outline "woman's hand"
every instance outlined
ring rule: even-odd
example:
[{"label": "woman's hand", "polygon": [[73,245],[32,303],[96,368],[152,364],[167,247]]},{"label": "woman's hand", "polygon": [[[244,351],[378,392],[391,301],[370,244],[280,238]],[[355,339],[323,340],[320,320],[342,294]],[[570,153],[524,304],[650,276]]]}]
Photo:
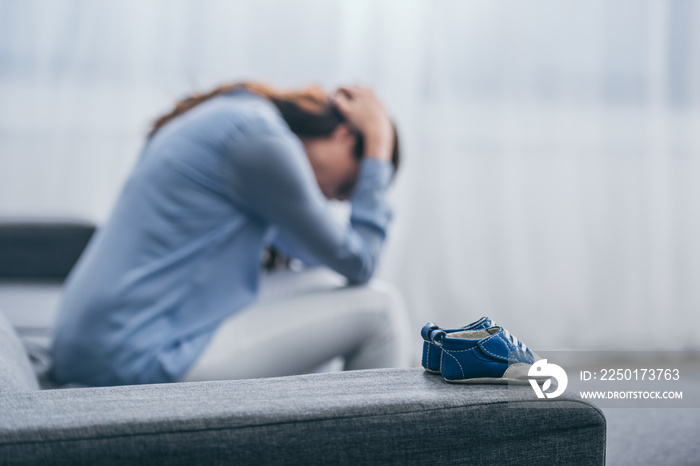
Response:
[{"label": "woman's hand", "polygon": [[333,101],[339,110],[355,128],[361,132],[364,139],[365,155],[385,161],[391,161],[394,142],[394,133],[392,123],[383,106],[371,89],[359,86],[342,87],[333,95]]}]

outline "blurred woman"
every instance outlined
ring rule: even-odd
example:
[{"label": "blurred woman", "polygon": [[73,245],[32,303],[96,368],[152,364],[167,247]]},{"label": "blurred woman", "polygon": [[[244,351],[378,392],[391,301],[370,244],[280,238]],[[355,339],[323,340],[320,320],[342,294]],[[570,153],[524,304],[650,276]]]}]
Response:
[{"label": "blurred woman", "polygon": [[[107,223],[99,229],[67,280],[54,332],[52,377],[58,382],[107,385],[276,376],[307,372],[335,357],[343,357],[345,370],[406,365],[406,317],[400,296],[390,287],[368,283],[375,271],[391,214],[383,196],[400,162],[396,132],[383,106],[371,90],[357,86],[340,89],[330,96],[317,86],[287,93],[258,83],[231,84],[181,101],[172,112],[158,119]],[[323,265],[346,277],[351,286],[299,291],[285,297],[255,303],[259,290],[261,253],[268,245],[310,265]],[[327,199],[350,200],[351,212],[349,224],[334,220]]]}]

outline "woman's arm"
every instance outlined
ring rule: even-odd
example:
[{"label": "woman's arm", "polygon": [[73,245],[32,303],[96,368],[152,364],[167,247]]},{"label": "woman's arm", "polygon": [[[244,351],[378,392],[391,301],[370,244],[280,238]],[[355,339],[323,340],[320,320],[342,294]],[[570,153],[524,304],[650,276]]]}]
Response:
[{"label": "woman's arm", "polygon": [[[365,158],[378,160],[386,162],[391,160],[392,153],[395,142],[393,126],[381,102],[370,89],[360,86],[352,86],[339,89],[333,96],[333,101],[336,107],[343,114],[350,125],[362,134],[364,140]],[[301,260],[308,265],[319,265],[316,260],[298,249],[286,236],[283,232],[278,232],[273,240],[273,244],[286,254]],[[361,217],[365,205],[379,206],[369,198],[367,202],[361,202],[360,197],[376,195],[376,190],[374,186],[361,185],[355,191],[355,201],[353,206],[357,206],[357,217]],[[363,228],[362,221],[357,221],[355,227],[359,229]]]},{"label": "woman's arm", "polygon": [[393,169],[390,162],[371,157],[363,159],[358,181],[350,200],[352,208],[349,225],[342,225],[333,219],[327,202],[317,184],[302,145],[292,135],[281,135],[270,132],[250,136],[236,145],[232,154],[234,186],[238,198],[250,208],[251,214],[278,228],[296,249],[345,276],[352,282],[361,283],[368,281],[374,273],[391,216],[391,212],[383,197],[392,175]]}]

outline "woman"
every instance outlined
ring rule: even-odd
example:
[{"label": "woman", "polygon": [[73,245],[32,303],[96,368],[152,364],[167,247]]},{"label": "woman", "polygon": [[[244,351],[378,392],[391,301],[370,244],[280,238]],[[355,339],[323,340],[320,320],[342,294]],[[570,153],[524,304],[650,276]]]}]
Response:
[{"label": "woman", "polygon": [[[157,120],[141,155],[107,223],[98,231],[67,280],[54,332],[52,377],[58,382],[105,385],[274,376],[308,371],[327,360],[342,355],[346,370],[405,365],[406,319],[396,292],[370,285],[312,292],[253,305],[258,289],[261,251],[269,244],[308,263],[322,264],[344,275],[351,284],[366,284],[374,272],[391,215],[383,196],[399,161],[397,134],[380,102],[369,89],[356,86],[340,89],[331,98],[317,87],[286,93],[254,82],[222,86],[209,93],[184,99],[171,113]],[[349,199],[353,208],[349,225],[338,224],[329,214],[326,199]]]}]

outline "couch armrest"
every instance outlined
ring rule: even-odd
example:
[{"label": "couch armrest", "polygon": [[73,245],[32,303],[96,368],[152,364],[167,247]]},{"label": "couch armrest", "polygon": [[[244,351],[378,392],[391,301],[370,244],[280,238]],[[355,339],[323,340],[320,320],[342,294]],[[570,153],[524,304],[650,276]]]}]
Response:
[{"label": "couch armrest", "polygon": [[537,400],[529,386],[519,387],[523,402],[511,404],[513,388],[495,385],[452,385],[419,369],[386,369],[249,380],[53,390],[0,396],[0,459],[13,464],[171,464],[429,464],[558,464],[599,465],[605,462],[605,418],[596,407],[564,395],[554,400]]}]

